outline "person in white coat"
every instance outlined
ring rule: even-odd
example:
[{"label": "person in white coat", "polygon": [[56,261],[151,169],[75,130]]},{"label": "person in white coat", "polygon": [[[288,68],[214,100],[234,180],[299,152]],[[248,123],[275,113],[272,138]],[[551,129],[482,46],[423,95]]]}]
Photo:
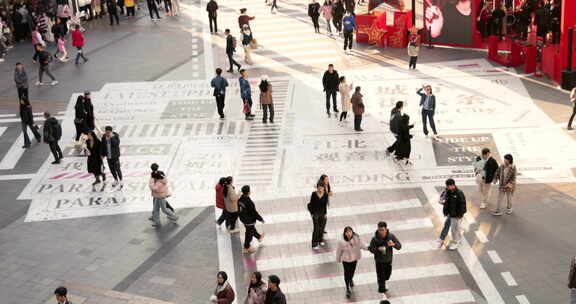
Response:
[{"label": "person in white coat", "polygon": [[339,79],[339,84],[338,89],[340,93],[341,97],[341,107],[342,111],[340,117],[340,122],[347,122],[347,113],[351,108],[351,94],[353,90],[353,83],[348,84],[345,77],[341,76]]}]

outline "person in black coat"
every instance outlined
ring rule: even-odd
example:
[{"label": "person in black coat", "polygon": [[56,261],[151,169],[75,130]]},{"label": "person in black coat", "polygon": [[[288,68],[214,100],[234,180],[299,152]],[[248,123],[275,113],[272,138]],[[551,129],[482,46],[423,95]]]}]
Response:
[{"label": "person in black coat", "polygon": [[116,20],[116,24],[119,25],[119,20],[118,9],[116,0],[107,0],[106,4],[107,6],[107,11],[109,15],[110,21],[110,26],[113,26],[114,22],[114,18]]},{"label": "person in black coat", "polygon": [[218,5],[216,1],[212,0],[210,0],[207,4],[206,11],[208,12],[210,31],[210,33],[216,33],[218,32],[217,21],[217,15]]},{"label": "person in black coat", "polygon": [[105,126],[105,133],[103,136],[101,141],[102,145],[102,153],[101,151],[102,158],[107,158],[108,167],[115,181],[112,185],[115,186],[122,182],[122,173],[119,159],[120,155],[120,142],[119,133],[113,132],[113,128],[110,126]]},{"label": "person in black coat", "polygon": [[482,151],[482,158],[486,160],[486,162],[483,169],[484,173],[483,180],[482,184],[480,185],[482,197],[482,201],[480,205],[480,209],[486,209],[488,199],[490,195],[490,189],[495,177],[497,170],[499,166],[496,160],[491,156],[491,150],[485,147]]},{"label": "person in black coat", "polygon": [[450,229],[452,233],[452,240],[447,249],[453,250],[457,249],[461,239],[461,235],[460,226],[462,218],[467,211],[465,194],[461,190],[457,188],[453,179],[450,178],[445,181],[446,188],[441,195],[440,202],[443,206],[443,213],[446,219],[438,241],[440,248],[444,243],[444,241]]},{"label": "person in black coat", "polygon": [[395,155],[396,160],[401,161],[405,161],[405,165],[408,165],[412,162],[409,161],[411,150],[411,142],[412,136],[409,131],[414,126],[409,124],[409,115],[405,114],[401,116],[400,122],[398,126],[398,134],[396,146]]},{"label": "person in black coat", "polygon": [[264,236],[258,233],[255,226],[257,220],[264,223],[263,219],[256,209],[254,203],[250,197],[250,186],[246,185],[241,188],[242,194],[238,202],[239,217],[241,222],[243,223],[246,229],[245,233],[244,248],[244,253],[252,253],[256,250],[250,246],[253,237],[257,238],[260,243]]},{"label": "person in black coat", "polygon": [[241,68],[241,66],[239,63],[235,61],[233,57],[235,52],[235,44],[234,46],[235,37],[231,36],[229,28],[225,30],[226,42],[226,52],[229,62],[230,66],[227,72],[233,73],[233,66],[236,65],[238,70],[239,72]]},{"label": "person in black coat", "polygon": [[338,87],[340,82],[338,72],[334,68],[334,64],[328,64],[328,70],[324,74],[322,79],[323,89],[326,95],[326,109],[328,117],[330,117],[330,97],[332,97],[332,103],[334,112],[337,113],[339,112],[337,108],[336,98]]},{"label": "person in black coat", "polygon": [[77,100],[74,108],[75,112],[74,124],[76,129],[76,135],[75,139],[77,142],[80,138],[82,134],[88,134],[89,129],[88,129],[86,109],[84,103],[84,97],[80,95],[80,96],[77,97]]},{"label": "person in black coat", "polygon": [[392,153],[396,150],[398,137],[398,132],[402,116],[403,103],[402,101],[398,101],[395,106],[391,111],[390,121],[389,122],[389,126],[390,130],[396,139],[392,145],[388,147],[386,152],[387,154],[388,155]]},{"label": "person in black coat", "polygon": [[86,143],[85,153],[88,157],[87,158],[87,166],[88,172],[93,174],[96,180],[91,184],[94,185],[101,183],[100,176],[104,182],[106,179],[105,175],[103,171],[103,162],[101,154],[102,148],[102,144],[94,132],[90,131]]},{"label": "person in black coat", "polygon": [[386,283],[390,278],[392,271],[393,253],[393,249],[401,250],[402,245],[395,235],[391,233],[387,227],[387,222],[378,222],[378,229],[375,233],[369,245],[368,249],[374,256],[377,275],[378,291],[379,293],[384,294],[389,290],[386,287]]},{"label": "person in black coat", "polygon": [[52,117],[49,112],[44,112],[45,122],[43,128],[43,136],[44,142],[48,144],[53,155],[56,160],[51,164],[59,164],[63,156],[61,149],[58,144],[58,142],[61,138],[62,134],[62,130],[60,125],[56,118]]},{"label": "person in black coat", "polygon": [[275,275],[270,275],[268,278],[268,286],[264,302],[266,304],[287,304],[286,297],[282,291],[279,286],[281,281],[279,277]]},{"label": "person in black coat", "polygon": [[312,248],[317,251],[320,247],[325,245],[323,237],[326,225],[326,219],[328,200],[328,195],[325,191],[325,186],[322,184],[317,184],[317,191],[312,192],[309,204],[307,206],[312,218],[313,222],[312,244]]},{"label": "person in black coat", "polygon": [[343,0],[336,0],[333,4],[332,14],[333,16],[332,20],[335,27],[339,35],[343,34],[342,33],[342,21],[344,14],[345,10],[344,7]]},{"label": "person in black coat", "polygon": [[30,128],[36,138],[37,142],[41,142],[41,136],[39,132],[39,128],[34,125],[33,114],[32,107],[28,99],[28,95],[24,95],[19,104],[22,130],[24,137],[24,146],[21,148],[29,148],[31,144],[30,139],[27,132],[27,128]]},{"label": "person in black coat", "polygon": [[84,105],[86,113],[86,122],[89,130],[92,131],[95,129],[95,121],[94,108],[93,104],[91,100],[91,93],[87,90],[84,94]]},{"label": "person in black coat", "polygon": [[311,17],[315,31],[315,33],[320,33],[319,19],[320,15],[320,4],[315,1],[316,0],[311,0],[310,4],[308,6],[308,16]]}]

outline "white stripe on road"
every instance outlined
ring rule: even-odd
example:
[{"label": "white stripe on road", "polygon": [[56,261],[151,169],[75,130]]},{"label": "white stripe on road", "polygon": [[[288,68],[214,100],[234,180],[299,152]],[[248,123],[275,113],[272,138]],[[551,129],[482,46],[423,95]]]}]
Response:
[{"label": "white stripe on road", "polygon": [[482,243],[488,243],[489,241],[485,234],[482,231],[479,230],[475,231],[475,233],[476,236],[478,241]]},{"label": "white stripe on road", "polygon": [[[505,304],[504,300],[493,283],[476,255],[470,246],[466,238],[463,237],[457,251],[461,256],[471,275],[486,299],[486,302],[492,304]],[[427,198],[437,215],[442,218],[443,214],[441,205],[436,203],[440,194],[433,185],[424,185],[422,188]]]},{"label": "white stripe on road", "polygon": [[17,139],[14,142],[8,151],[5,155],[0,163],[0,170],[10,170],[14,168],[21,157],[25,151],[22,147],[24,144],[24,134],[25,133],[21,132]]},{"label": "white stripe on road", "polygon": [[[312,231],[308,232],[288,233],[282,234],[270,233],[264,244],[267,246],[282,245],[311,242],[311,237]],[[407,230],[426,228],[430,228],[434,226],[429,218],[419,218],[415,219],[411,219],[402,221],[388,222],[388,227],[390,227],[393,232]],[[369,225],[364,225],[355,227],[355,232],[361,235],[374,233],[377,228],[373,223]],[[341,238],[341,229],[336,230],[329,230],[326,239]]]},{"label": "white stripe on road", "polygon": [[[0,123],[8,123],[21,122],[21,118],[3,118],[5,119],[0,119]],[[40,121],[44,121],[44,118],[42,117],[40,118],[35,118],[34,121],[36,122]],[[63,119],[65,117],[61,116],[52,116],[59,120]]]},{"label": "white stripe on road", "polygon": [[[427,266],[403,268],[395,270],[392,274],[391,281],[393,282],[398,281],[420,279],[459,274],[457,267],[452,263],[446,264],[439,264]],[[283,291],[288,294],[293,293],[310,292],[335,288],[341,288],[346,287],[341,275],[334,276],[316,279],[310,279],[283,283],[282,288]],[[373,284],[377,282],[376,272],[368,272],[366,273],[357,273],[354,278],[355,286]]]},{"label": "white stripe on road", "polygon": [[[303,41],[307,41],[311,40],[310,37],[297,36],[295,37],[278,37],[270,39],[259,39],[258,42],[259,43],[265,46],[268,44],[276,42],[280,42],[282,43],[286,42]],[[323,40],[327,40],[330,39],[324,36],[317,36],[312,38],[317,41]]]},{"label": "white stripe on road", "polygon": [[[335,251],[330,252],[301,256],[295,256],[266,259],[257,259],[257,270],[262,271],[273,270],[323,264],[336,262],[335,255]],[[438,250],[440,249],[435,241],[422,241],[420,242],[413,242],[403,243],[402,250],[397,251],[396,254],[407,254]],[[372,258],[372,254],[362,254],[362,258]]]},{"label": "white stripe on road", "polygon": [[516,281],[510,272],[501,272],[501,275],[508,286],[517,286],[517,282]]},{"label": "white stripe on road", "polygon": [[314,58],[304,59],[296,61],[289,61],[285,62],[275,61],[264,63],[260,63],[246,66],[252,69],[261,68],[266,68],[286,66],[303,65],[311,65],[317,63],[334,62],[338,62],[342,59],[340,57],[330,56],[332,57]]},{"label": "white stripe on road", "polygon": [[304,52],[285,53],[272,55],[264,54],[253,54],[254,61],[261,61],[266,59],[281,58],[285,58],[287,59],[297,57],[305,57],[309,58],[309,56],[316,55],[319,57],[330,56],[334,56],[338,55],[338,51],[331,49],[316,49],[318,50],[302,51]]},{"label": "white stripe on road", "polygon": [[[429,304],[455,304],[460,303],[477,302],[473,295],[469,290],[456,290],[454,291],[450,291],[434,293],[421,294],[408,296],[394,297],[393,300],[393,304],[420,304],[424,303]],[[377,304],[382,303],[380,299],[376,300],[372,300],[359,302],[354,302],[354,304]],[[348,304],[351,302],[340,303],[343,304]]]},{"label": "white stripe on road", "polygon": [[7,129],[7,127],[0,127],[0,136],[4,135],[3,134]]},{"label": "white stripe on road", "polygon": [[269,45],[253,50],[255,53],[267,51],[283,51],[296,49],[299,50],[309,48],[318,48],[329,47],[333,45],[333,42],[329,41],[316,41],[318,42],[308,43],[297,44],[283,45],[279,44],[275,45],[273,44]]},{"label": "white stripe on road", "polygon": [[[406,200],[393,202],[359,205],[336,208],[330,208],[328,211],[328,217],[341,216],[350,216],[355,215],[376,213],[402,209],[423,207],[418,199],[412,199],[410,200]],[[274,224],[301,221],[306,221],[310,220],[310,213],[307,211],[303,211],[299,212],[290,212],[278,214],[272,214],[265,217],[266,224]]]},{"label": "white stripe on road", "polygon": [[[297,37],[301,39],[303,38],[303,34],[311,34],[312,29],[308,28],[304,28],[292,29],[289,28],[285,30],[280,30],[268,31],[260,33],[259,32],[257,36],[253,36],[259,41],[268,37],[277,37],[281,36],[285,34],[301,34]],[[290,37],[284,37],[284,39],[288,38]],[[286,27],[280,27],[283,29]]]},{"label": "white stripe on road", "polygon": [[516,300],[517,300],[519,304],[530,304],[530,302],[526,296],[524,295],[518,295],[517,297],[516,295]]},{"label": "white stripe on road", "polygon": [[488,250],[487,253],[490,258],[494,264],[501,264],[502,262],[502,261],[498,254],[495,250]]},{"label": "white stripe on road", "polygon": [[17,180],[24,180],[31,179],[37,174],[17,174],[15,175],[0,175],[0,181]]}]

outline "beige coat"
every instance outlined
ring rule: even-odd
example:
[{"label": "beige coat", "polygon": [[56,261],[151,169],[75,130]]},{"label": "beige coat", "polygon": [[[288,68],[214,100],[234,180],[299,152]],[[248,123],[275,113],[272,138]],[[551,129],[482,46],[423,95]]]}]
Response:
[{"label": "beige coat", "polygon": [[225,207],[226,211],[231,212],[233,213],[238,212],[238,199],[239,199],[238,195],[235,190],[235,189],[232,185],[228,185],[228,195],[224,197],[224,199]]},{"label": "beige coat", "polygon": [[336,262],[352,262],[360,260],[362,258],[361,249],[367,250],[366,245],[361,241],[360,237],[355,233],[353,237],[350,241],[340,240],[336,252]]},{"label": "beige coat", "polygon": [[[517,171],[516,166],[513,164],[507,167],[504,165],[500,165],[495,174],[495,178],[494,183],[498,182],[499,188],[500,191],[513,192],[515,191]],[[506,187],[509,183],[512,187],[510,188]]]},{"label": "beige coat", "polygon": [[353,85],[351,84],[349,85],[345,82],[341,82],[339,85],[339,90],[341,97],[341,107],[342,111],[346,111],[346,112],[350,111],[351,107],[351,94],[353,90]]},{"label": "beige coat", "polygon": [[412,57],[416,57],[419,56],[419,52],[420,48],[418,45],[414,46],[413,46],[409,43],[407,47],[407,50],[408,56]]},{"label": "beige coat", "polygon": [[270,82],[268,82],[268,88],[267,92],[260,92],[260,103],[263,104],[271,104],[273,103],[272,94],[272,86]]},{"label": "beige coat", "polygon": [[149,187],[151,191],[151,194],[153,198],[166,198],[170,196],[170,193],[168,187],[168,183],[167,178],[166,178],[159,180],[155,180],[152,178],[150,178],[149,183]]}]

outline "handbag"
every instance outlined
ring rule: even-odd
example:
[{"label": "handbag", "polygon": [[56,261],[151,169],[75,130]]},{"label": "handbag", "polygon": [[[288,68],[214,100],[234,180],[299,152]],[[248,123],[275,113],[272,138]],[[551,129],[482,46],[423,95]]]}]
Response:
[{"label": "handbag", "polygon": [[250,107],[248,103],[244,103],[243,109],[243,113],[246,114],[250,112]]},{"label": "handbag", "polygon": [[253,49],[257,49],[258,47],[258,43],[256,39],[255,38],[251,38],[253,39],[250,42],[250,47]]}]

